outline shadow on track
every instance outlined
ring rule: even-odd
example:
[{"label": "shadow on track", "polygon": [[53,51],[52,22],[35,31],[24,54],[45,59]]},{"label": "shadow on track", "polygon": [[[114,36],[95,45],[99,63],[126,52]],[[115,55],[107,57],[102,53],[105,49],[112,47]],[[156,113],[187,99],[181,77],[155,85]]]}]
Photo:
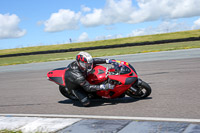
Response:
[{"label": "shadow on track", "polygon": [[[141,100],[145,100],[152,99],[152,97],[150,97],[143,99],[136,99],[129,97],[123,97],[125,98],[110,99],[90,99],[91,101],[91,105],[89,107],[103,106],[114,105],[122,103],[129,103],[136,102]],[[78,101],[73,101],[69,99],[65,99],[67,100],[58,101],[58,103],[63,104],[73,104],[73,106],[82,107],[83,107],[81,103]]]}]

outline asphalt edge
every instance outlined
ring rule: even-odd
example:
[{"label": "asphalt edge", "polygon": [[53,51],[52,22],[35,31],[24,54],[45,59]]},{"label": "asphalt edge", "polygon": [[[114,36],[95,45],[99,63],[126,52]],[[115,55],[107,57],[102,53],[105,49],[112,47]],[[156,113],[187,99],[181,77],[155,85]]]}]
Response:
[{"label": "asphalt edge", "polygon": [[53,118],[71,118],[88,119],[101,119],[118,120],[126,120],[143,121],[157,121],[174,122],[181,122],[196,123],[200,123],[200,119],[181,118],[169,118],[153,117],[136,117],[120,116],[105,116],[89,115],[65,115],[49,114],[0,114],[0,116],[9,117],[36,117]]}]

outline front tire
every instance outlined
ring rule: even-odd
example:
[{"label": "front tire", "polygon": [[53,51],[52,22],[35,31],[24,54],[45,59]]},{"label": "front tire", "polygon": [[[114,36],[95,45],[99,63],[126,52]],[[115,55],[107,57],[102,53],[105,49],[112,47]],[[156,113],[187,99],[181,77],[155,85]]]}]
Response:
[{"label": "front tire", "polygon": [[[131,88],[127,90],[126,94],[131,97],[138,99],[144,98],[148,97],[151,93],[151,91],[152,91],[150,86],[145,82],[141,80],[140,79],[140,84],[138,85],[132,86],[133,88],[132,90]],[[133,90],[134,88],[134,92]]]},{"label": "front tire", "polygon": [[74,95],[68,91],[67,91],[65,87],[61,86],[59,86],[59,90],[60,92],[63,96],[72,100],[78,100],[78,98]]}]

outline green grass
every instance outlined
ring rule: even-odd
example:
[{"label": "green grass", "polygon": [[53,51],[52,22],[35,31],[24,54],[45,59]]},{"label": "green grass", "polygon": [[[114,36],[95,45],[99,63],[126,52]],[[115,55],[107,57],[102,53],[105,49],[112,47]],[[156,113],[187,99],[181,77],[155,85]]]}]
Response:
[{"label": "green grass", "polygon": [[96,41],[87,42],[77,43],[64,44],[56,45],[43,46],[31,47],[20,48],[12,49],[0,50],[0,55],[12,54],[19,53],[23,53],[41,51],[53,50],[64,49],[74,48],[89,47],[99,46],[110,45],[121,44],[128,43],[132,43],[149,41],[153,41],[171,39],[175,39],[193,37],[200,37],[200,30],[193,30],[189,31],[186,31],[170,33],[163,34],[149,35],[143,36],[131,37],[115,39],[106,40]]},{"label": "green grass", "polygon": [[[155,45],[137,46],[128,47],[118,48],[105,49],[93,50],[86,51],[88,52],[94,57],[109,56],[113,55],[132,54],[139,53],[154,52],[163,51],[176,50],[183,49],[200,48],[200,41],[191,41],[193,42],[188,42],[172,43]],[[12,57],[0,58],[0,66],[10,65],[21,64],[31,63],[40,62],[44,62],[61,60],[65,60],[74,59],[76,55],[79,51],[75,52],[59,53],[53,54],[35,55],[24,56]]]},{"label": "green grass", "polygon": [[20,131],[16,131],[4,130],[0,130],[0,133],[23,133]]}]

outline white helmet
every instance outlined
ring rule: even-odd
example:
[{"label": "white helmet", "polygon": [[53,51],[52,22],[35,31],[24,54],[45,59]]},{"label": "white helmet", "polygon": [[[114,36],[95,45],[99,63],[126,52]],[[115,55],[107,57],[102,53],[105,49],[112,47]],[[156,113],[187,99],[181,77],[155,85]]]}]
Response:
[{"label": "white helmet", "polygon": [[87,72],[85,71],[90,72],[93,68],[93,59],[91,55],[89,53],[85,52],[79,52],[81,53],[77,54],[76,59],[76,61],[80,69],[84,72]]}]

